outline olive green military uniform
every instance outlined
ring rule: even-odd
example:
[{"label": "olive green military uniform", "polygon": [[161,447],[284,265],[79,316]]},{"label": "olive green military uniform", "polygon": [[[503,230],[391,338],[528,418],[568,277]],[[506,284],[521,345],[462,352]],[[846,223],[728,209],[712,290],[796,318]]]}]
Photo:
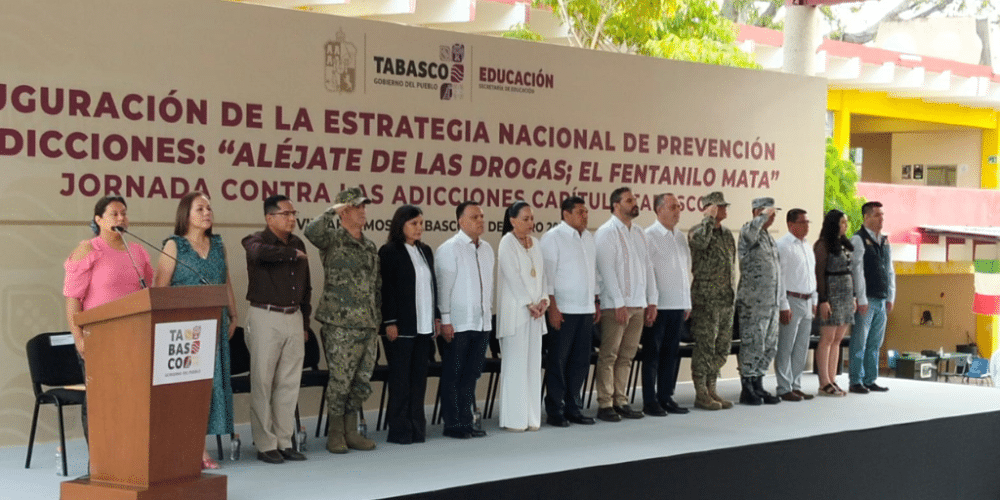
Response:
[{"label": "olive green military uniform", "polygon": [[324,290],[314,317],[322,323],[321,330],[330,377],[326,392],[330,416],[355,414],[371,394],[370,378],[375,364],[377,333],[381,318],[381,282],[377,249],[374,243],[362,235],[361,240],[355,239],[346,229],[337,227],[337,214],[332,208],[308,224],[304,231],[306,238],[320,250],[325,274]]},{"label": "olive green military uniform", "polygon": [[733,273],[735,261],[735,241],[731,232],[725,227],[715,227],[715,218],[706,217],[688,232],[691,254],[693,279],[691,293],[692,308],[691,315],[691,332],[695,343],[692,360],[692,373],[694,377],[716,377],[728,358],[731,348],[734,301]]}]

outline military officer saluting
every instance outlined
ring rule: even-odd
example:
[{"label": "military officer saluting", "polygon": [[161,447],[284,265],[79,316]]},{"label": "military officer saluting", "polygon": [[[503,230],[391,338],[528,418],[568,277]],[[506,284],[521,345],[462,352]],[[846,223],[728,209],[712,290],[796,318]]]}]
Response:
[{"label": "military officer saluting", "polygon": [[692,265],[691,312],[691,332],[695,342],[692,360],[692,375],[696,392],[695,407],[708,410],[728,409],[732,407],[732,403],[720,397],[716,391],[716,380],[730,353],[734,310],[734,297],[733,274],[735,262],[735,241],[730,230],[721,224],[726,217],[728,205],[721,192],[716,191],[702,197],[700,203],[704,208],[702,221],[691,229],[688,234]]},{"label": "military officer saluting", "polygon": [[[329,415],[329,431],[327,449],[332,453],[346,453],[348,449],[369,450],[375,448],[375,443],[359,434],[357,428],[358,412],[371,393],[370,380],[375,363],[377,330],[381,322],[381,284],[377,246],[362,234],[366,219],[366,207],[370,202],[356,186],[337,194],[334,205],[309,223],[303,232],[306,238],[320,250],[325,274],[324,290],[315,317],[322,325],[321,329],[330,376],[326,392]],[[336,223],[339,216],[340,228]]]},{"label": "military officer saluting", "polygon": [[779,306],[781,297],[785,294],[781,273],[777,243],[768,231],[775,218],[774,199],[769,197],[760,197],[752,201],[753,218],[741,228],[738,247],[740,278],[737,294],[737,310],[741,342],[738,358],[742,384],[740,402],[748,405],[775,404],[780,402],[779,398],[767,392],[762,385],[762,378],[776,354],[779,323]]}]

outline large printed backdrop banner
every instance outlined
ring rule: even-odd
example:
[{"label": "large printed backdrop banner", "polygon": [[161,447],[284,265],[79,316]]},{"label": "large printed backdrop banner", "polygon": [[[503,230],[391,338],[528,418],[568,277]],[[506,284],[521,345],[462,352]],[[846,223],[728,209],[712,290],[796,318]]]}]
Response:
[{"label": "large printed backdrop banner", "polygon": [[[733,204],[727,225],[735,230],[750,217],[750,199],[773,195],[781,208],[803,207],[818,216],[822,203],[825,80],[627,56],[211,0],[149,0],[51,1],[9,0],[0,13],[0,149],[4,267],[0,284],[4,371],[0,395],[3,418],[0,445],[24,442],[29,420],[30,390],[22,346],[33,333],[66,329],[62,295],[62,263],[77,242],[90,236],[86,227],[96,198],[113,191],[128,198],[132,231],[158,243],[171,231],[178,197],[195,188],[211,194],[218,232],[224,237],[237,298],[246,293],[245,262],[238,240],[263,224],[261,201],[272,193],[288,194],[299,212],[299,227],[323,211],[343,186],[359,185],[370,198],[368,236],[381,245],[395,207],[408,202],[424,207],[427,224],[424,240],[435,247],[457,229],[453,206],[468,198],[482,203],[490,221],[487,239],[497,244],[502,206],[523,198],[533,206],[539,232],[559,222],[559,201],[571,193],[583,196],[591,209],[591,230],[606,221],[609,191],[627,184],[640,197],[640,225],[652,223],[652,195],[661,192],[678,193],[685,210],[680,226],[686,228],[698,221],[698,196],[720,189]],[[323,286],[316,251],[311,248],[314,290]]]}]

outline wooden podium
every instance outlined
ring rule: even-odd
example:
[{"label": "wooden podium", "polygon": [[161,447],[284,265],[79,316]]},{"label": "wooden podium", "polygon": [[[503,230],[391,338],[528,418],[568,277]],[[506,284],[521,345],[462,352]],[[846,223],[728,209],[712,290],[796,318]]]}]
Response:
[{"label": "wooden podium", "polygon": [[[76,314],[76,321],[88,334],[85,338],[90,460],[90,478],[62,482],[60,498],[68,500],[164,499],[223,500],[227,499],[227,479],[225,475],[203,474],[201,468],[213,379],[157,385],[153,383],[156,324],[221,319],[221,307],[229,304],[225,286],[145,288],[113,302]],[[214,353],[207,353],[214,369]]]}]

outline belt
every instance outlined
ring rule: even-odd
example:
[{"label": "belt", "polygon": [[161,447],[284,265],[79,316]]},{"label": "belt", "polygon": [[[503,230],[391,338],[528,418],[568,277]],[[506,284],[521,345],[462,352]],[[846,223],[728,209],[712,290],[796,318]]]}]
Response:
[{"label": "belt", "polygon": [[293,314],[299,310],[299,306],[278,306],[267,304],[251,302],[250,304],[251,306],[269,311],[278,312],[286,314]]},{"label": "belt", "polygon": [[825,274],[828,276],[833,276],[848,275],[852,274],[851,271],[827,271]]},{"label": "belt", "polygon": [[813,297],[812,296],[811,294],[804,294],[796,292],[790,291],[786,291],[787,295],[796,298],[804,300],[809,300]]}]

